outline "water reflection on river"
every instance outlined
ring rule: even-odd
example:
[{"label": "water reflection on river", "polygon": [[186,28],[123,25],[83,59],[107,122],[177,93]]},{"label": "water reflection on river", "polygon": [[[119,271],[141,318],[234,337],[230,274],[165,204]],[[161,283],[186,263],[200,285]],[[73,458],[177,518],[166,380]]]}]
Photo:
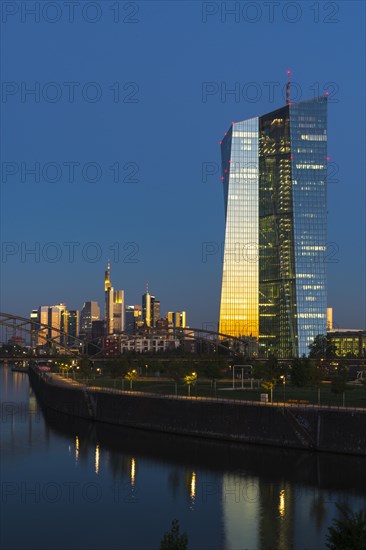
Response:
[{"label": "water reflection on river", "polygon": [[169,530],[172,519],[178,517],[182,530],[188,533],[190,550],[200,549],[257,550],[324,549],[327,528],[337,514],[336,503],[347,502],[355,509],[365,507],[366,459],[357,457],[279,450],[270,448],[238,445],[146,432],[87,422],[48,411],[42,411],[29,385],[28,376],[0,366],[1,399],[1,468],[2,512],[1,549],[21,550],[64,549],[72,550],[157,549],[164,532]]}]

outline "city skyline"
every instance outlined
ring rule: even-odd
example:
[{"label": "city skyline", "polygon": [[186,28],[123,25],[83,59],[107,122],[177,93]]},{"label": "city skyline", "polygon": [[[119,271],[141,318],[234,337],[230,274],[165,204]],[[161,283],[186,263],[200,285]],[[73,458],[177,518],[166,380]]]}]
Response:
[{"label": "city skyline", "polygon": [[[48,327],[32,328],[29,340],[32,347],[47,345],[48,338],[55,338],[59,344],[74,348],[79,346],[79,340],[89,341],[101,338],[107,339],[119,334],[130,334],[140,330],[160,329],[167,330],[171,328],[187,328],[187,311],[167,311],[164,318],[161,314],[160,302],[155,295],[150,294],[147,281],[145,293],[141,295],[141,304],[126,304],[124,290],[117,290],[112,286],[111,267],[109,260],[104,274],[104,309],[100,307],[98,301],[92,300],[84,300],[82,309],[69,309],[66,303],[61,302],[55,305],[40,305],[29,313],[29,319]],[[59,335],[58,330],[68,334],[67,338]]]},{"label": "city skyline", "polygon": [[[353,123],[364,118],[363,91],[363,42],[357,28],[363,19],[354,15],[361,8],[357,2],[341,10],[342,32],[352,40],[352,55],[337,40],[339,24],[314,23],[318,42],[309,41],[307,27],[278,20],[275,26],[263,21],[264,29],[277,32],[270,59],[257,24],[236,23],[232,15],[222,22],[219,15],[208,17],[205,25],[194,7],[144,3],[144,15],[153,25],[145,30],[151,47],[148,53],[133,35],[133,25],[124,25],[122,34],[103,25],[68,27],[69,39],[60,52],[52,46],[52,40],[62,40],[63,24],[52,25],[24,26],[24,38],[31,46],[24,55],[9,32],[8,62],[3,75],[4,81],[24,81],[30,89],[33,81],[90,82],[98,78],[104,92],[100,103],[87,103],[76,93],[74,104],[66,100],[36,103],[30,94],[23,103],[17,95],[7,97],[4,125],[7,139],[2,141],[2,161],[15,163],[16,174],[3,180],[2,191],[2,242],[15,244],[12,254],[2,254],[2,310],[25,315],[33,307],[30,290],[38,303],[63,301],[76,308],[83,293],[103,304],[103,293],[95,283],[108,258],[131,303],[139,302],[140,290],[148,277],[162,301],[179,311],[182,307],[176,294],[190,312],[192,325],[218,323],[222,263],[220,250],[225,236],[218,141],[232,120],[247,120],[284,104],[286,69],[292,69],[294,98],[314,97],[329,89],[329,157],[328,305],[333,305],[336,326],[365,328],[364,293],[364,186],[363,125]],[[135,55],[121,62],[125,79],[139,87],[135,103],[114,103],[110,88],[117,79],[111,47],[123,52],[132,43]],[[38,161],[42,167],[52,161],[61,167],[61,179],[53,183],[42,177],[38,184],[31,175],[22,175],[22,162],[29,170]],[[234,52],[242,51],[244,27],[246,39],[254,46],[257,55],[247,56],[243,66],[221,46],[219,37],[229,36]],[[43,53],[40,44],[49,39],[57,74],[50,69],[35,77],[34,62]],[[102,170],[100,181],[93,183],[82,177],[82,166],[94,161]],[[62,254],[59,260],[50,262],[42,251],[46,243],[58,243]],[[176,64],[172,53],[189,25],[190,39]],[[40,246],[39,262],[31,255],[22,258],[22,242],[28,250]],[[307,43],[306,56],[287,46],[297,42]],[[93,259],[98,250],[82,250],[87,243],[98,243],[102,257]],[[166,140],[166,123],[177,129],[174,140]],[[63,243],[77,243],[73,261],[69,260],[69,248]],[[71,183],[68,166],[75,161],[75,180]],[[55,224],[55,206],[64,222]],[[120,170],[120,182],[115,184],[116,162]],[[178,10],[181,26],[172,25]],[[157,143],[164,143],[162,156],[158,154]],[[172,43],[172,50],[164,48],[166,39]],[[58,252],[49,247],[49,258]],[[312,16],[305,9],[302,17]]]},{"label": "city skyline", "polygon": [[0,384],[3,497],[1,541],[5,550],[111,548],[250,549],[361,545],[366,538],[365,459],[366,455],[366,154],[366,3],[358,0],[288,1],[87,0],[75,1],[4,0],[0,5],[1,48],[0,123],[0,222],[1,244],[0,313]]}]

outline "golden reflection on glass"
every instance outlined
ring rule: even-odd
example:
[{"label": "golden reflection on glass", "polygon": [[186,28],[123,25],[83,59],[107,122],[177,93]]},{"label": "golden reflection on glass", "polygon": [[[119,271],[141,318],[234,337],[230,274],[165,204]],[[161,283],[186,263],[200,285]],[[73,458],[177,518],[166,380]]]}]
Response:
[{"label": "golden reflection on glass", "polygon": [[136,463],[134,458],[131,458],[131,464],[130,475],[130,479],[131,487],[133,488],[135,484],[136,467]]},{"label": "golden reflection on glass", "polygon": [[79,439],[77,435],[75,438],[75,461],[76,465],[78,463],[79,453]]},{"label": "golden reflection on glass", "polygon": [[286,490],[282,489],[279,494],[279,502],[278,509],[280,517],[283,518],[285,517],[285,491]]},{"label": "golden reflection on glass", "polygon": [[236,123],[228,132],[222,143],[222,155],[224,194],[225,200],[225,238],[220,313],[219,332],[236,337],[247,336],[257,338],[259,333],[259,279],[258,256],[259,252],[258,215],[259,174],[258,167],[259,123],[257,117]]},{"label": "golden reflection on glass", "polygon": [[99,469],[100,453],[100,449],[98,444],[96,444],[95,453],[95,473],[97,474],[99,473]]}]

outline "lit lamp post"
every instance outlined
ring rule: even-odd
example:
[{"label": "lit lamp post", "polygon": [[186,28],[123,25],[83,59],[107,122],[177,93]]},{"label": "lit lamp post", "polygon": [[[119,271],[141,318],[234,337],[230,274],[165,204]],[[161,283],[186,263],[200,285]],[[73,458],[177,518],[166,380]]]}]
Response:
[{"label": "lit lamp post", "polygon": [[282,379],[283,383],[283,399],[285,405],[286,395],[286,377],[285,375],[281,375],[280,378]]},{"label": "lit lamp post", "polygon": [[195,383],[197,379],[197,375],[196,372],[192,372],[192,374],[190,375],[185,376],[185,383],[187,384],[188,390],[188,395],[190,398],[191,394],[191,385]]},{"label": "lit lamp post", "polygon": [[134,369],[130,371],[125,375],[125,377],[128,381],[129,379],[130,385],[130,390],[132,390],[132,386],[133,380],[135,380],[137,377],[137,373],[135,369]]}]

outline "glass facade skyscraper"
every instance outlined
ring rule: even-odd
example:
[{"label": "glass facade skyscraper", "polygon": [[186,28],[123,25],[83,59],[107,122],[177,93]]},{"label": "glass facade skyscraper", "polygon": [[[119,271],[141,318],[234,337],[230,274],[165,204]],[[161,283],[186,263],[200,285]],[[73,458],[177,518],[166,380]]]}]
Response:
[{"label": "glass facade skyscraper", "polygon": [[226,225],[225,230],[225,241],[219,332],[225,334],[239,337],[244,335],[258,337],[259,329],[258,307],[259,291],[258,252],[258,225],[259,221],[258,198],[259,185],[258,160],[259,135],[258,118],[253,118],[233,125],[230,129],[222,142],[223,183],[224,187]]},{"label": "glass facade skyscraper", "polygon": [[267,355],[272,353],[280,357],[294,357],[308,354],[308,347],[317,334],[326,334],[326,182],[327,160],[327,98],[325,96],[287,105],[266,115],[233,124],[222,141],[222,177],[224,188],[226,226],[219,331],[232,336],[252,336],[258,338],[259,355]]}]

